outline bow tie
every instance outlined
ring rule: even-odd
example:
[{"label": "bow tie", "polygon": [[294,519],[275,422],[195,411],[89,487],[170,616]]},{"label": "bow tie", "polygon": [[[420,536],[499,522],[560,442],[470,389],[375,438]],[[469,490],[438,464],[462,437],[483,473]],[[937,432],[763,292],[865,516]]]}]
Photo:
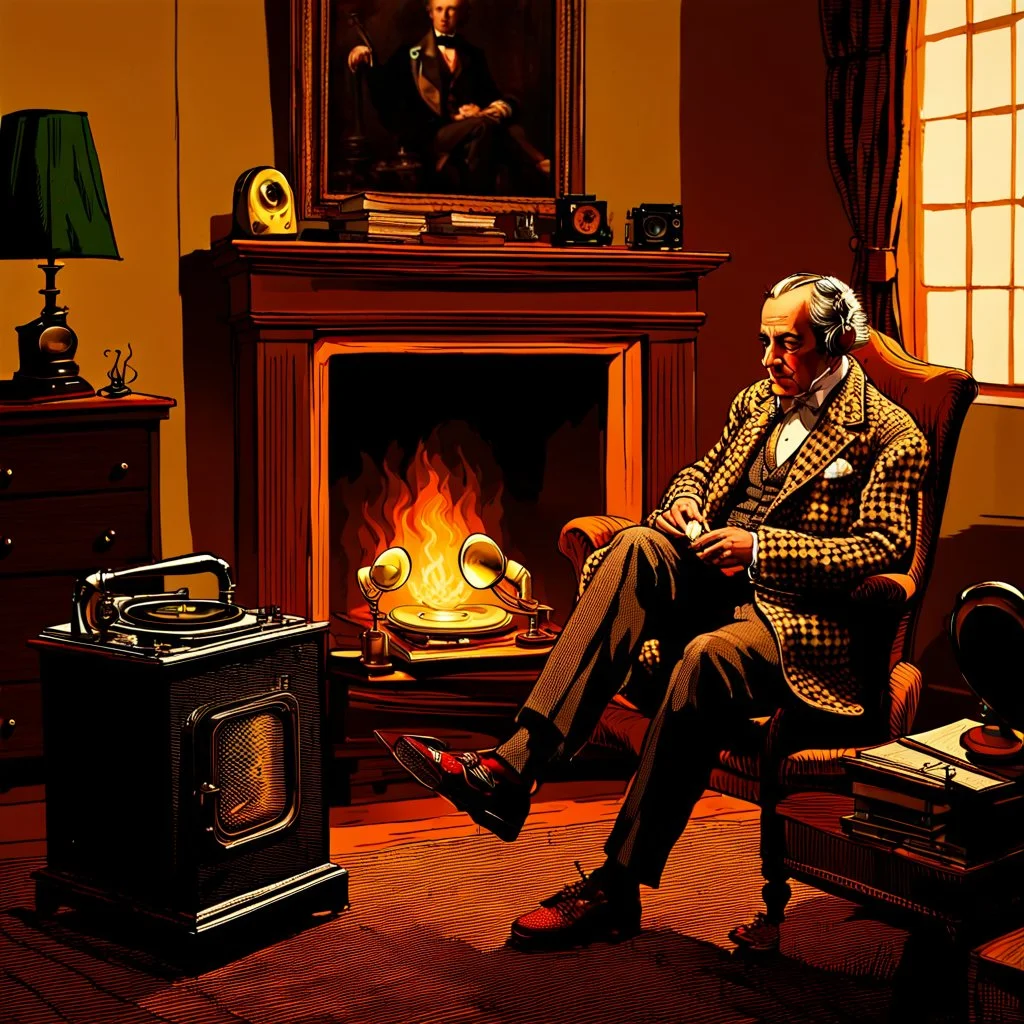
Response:
[{"label": "bow tie", "polygon": [[459,49],[461,44],[460,38],[452,35],[442,35],[436,35],[437,46],[452,49]]},{"label": "bow tie", "polygon": [[780,408],[783,416],[795,411],[802,415],[805,409],[815,418],[820,411],[821,403],[817,394],[806,394],[780,400]]}]

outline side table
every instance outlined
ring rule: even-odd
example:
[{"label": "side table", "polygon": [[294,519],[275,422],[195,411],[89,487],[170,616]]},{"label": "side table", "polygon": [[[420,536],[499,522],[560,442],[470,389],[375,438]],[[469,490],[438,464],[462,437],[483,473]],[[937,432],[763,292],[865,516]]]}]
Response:
[{"label": "side table", "polygon": [[[1007,1016],[976,1018],[980,1021],[1022,1021],[1020,998],[1024,991],[1024,928],[994,941],[994,937],[1024,922],[1024,847],[1016,847],[991,860],[968,867],[938,861],[904,849],[893,848],[850,837],[843,832],[839,819],[853,810],[853,799],[846,796],[820,792],[793,794],[777,805],[785,836],[785,866],[793,878],[830,893],[866,905],[880,916],[896,918],[911,931],[899,972],[902,991],[895,992],[892,1019],[963,1021],[980,997],[1006,1010]],[[971,945],[986,943],[970,953],[970,980],[968,958]]]},{"label": "side table", "polygon": [[97,396],[32,403],[0,402],[0,609],[0,771],[5,777],[17,765],[30,764],[42,756],[42,731],[37,656],[25,643],[43,627],[69,619],[74,579],[88,572],[155,560],[159,555],[159,460],[158,427],[176,403],[171,398],[134,394],[113,401]]}]

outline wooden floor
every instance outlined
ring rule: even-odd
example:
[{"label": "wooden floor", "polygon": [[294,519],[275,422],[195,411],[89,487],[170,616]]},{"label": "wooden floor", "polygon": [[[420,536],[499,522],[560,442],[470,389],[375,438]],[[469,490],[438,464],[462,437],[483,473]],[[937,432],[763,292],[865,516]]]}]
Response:
[{"label": "wooden floor", "polygon": [[0,1021],[4,1024],[90,1024],[123,1020],[138,1024],[433,1024],[500,1024],[698,1021],[714,1024],[761,1022],[954,1021],[937,1002],[927,972],[906,974],[906,932],[866,917],[852,904],[795,884],[781,956],[768,965],[737,960],[727,931],[759,907],[757,807],[713,793],[705,793],[657,891],[644,890],[644,933],[620,946],[597,946],[571,953],[526,955],[506,948],[509,921],[574,877],[573,859],[593,868],[621,799],[622,783],[560,783],[543,787],[518,842],[504,845],[433,796],[331,809],[331,859],[350,870],[352,909],[337,918],[196,977],[172,977],[128,951],[90,941],[35,918],[28,872],[45,858],[43,787],[23,787],[0,795],[0,865],[6,885],[0,910]]}]

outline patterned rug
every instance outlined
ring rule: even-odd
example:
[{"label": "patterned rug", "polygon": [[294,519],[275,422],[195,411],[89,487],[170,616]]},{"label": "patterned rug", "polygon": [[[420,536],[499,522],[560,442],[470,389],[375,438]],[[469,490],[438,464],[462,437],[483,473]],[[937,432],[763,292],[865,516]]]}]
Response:
[{"label": "patterned rug", "polygon": [[0,966],[0,1021],[22,1024],[63,1021],[75,1024],[175,1022],[179,1024],[490,1024],[700,1022],[834,1022],[947,1019],[927,971],[911,967],[906,933],[866,917],[852,904],[795,884],[781,954],[760,963],[737,958],[726,936],[730,927],[760,907],[756,812],[720,814],[695,819],[674,852],[659,891],[645,891],[643,933],[617,946],[598,945],[566,953],[525,954],[504,946],[510,920],[576,876],[573,860],[596,867],[616,803],[598,799],[559,820],[558,814],[535,816],[515,844],[504,844],[488,834],[452,834],[440,817],[436,836],[417,823],[404,840],[399,829],[385,848],[361,849],[332,830],[332,856],[350,871],[352,908],[330,920],[195,977],[181,975],[166,964],[101,937],[79,934],[66,914],[50,922],[36,918],[28,872],[40,862],[23,858],[0,863]]}]

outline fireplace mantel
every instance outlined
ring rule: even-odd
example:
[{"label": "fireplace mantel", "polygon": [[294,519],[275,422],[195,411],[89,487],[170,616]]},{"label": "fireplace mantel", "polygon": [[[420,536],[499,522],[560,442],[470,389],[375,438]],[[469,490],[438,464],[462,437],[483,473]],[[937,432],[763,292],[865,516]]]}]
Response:
[{"label": "fireplace mantel", "polygon": [[535,243],[466,247],[232,240],[182,259],[190,508],[194,546],[233,555],[243,604],[279,604],[287,611],[327,619],[327,363],[332,358],[367,352],[599,355],[608,359],[607,504],[605,511],[638,517],[653,504],[676,469],[695,458],[695,341],[706,316],[697,305],[698,281],[731,258],[725,253],[645,252],[623,248],[561,249]]}]

